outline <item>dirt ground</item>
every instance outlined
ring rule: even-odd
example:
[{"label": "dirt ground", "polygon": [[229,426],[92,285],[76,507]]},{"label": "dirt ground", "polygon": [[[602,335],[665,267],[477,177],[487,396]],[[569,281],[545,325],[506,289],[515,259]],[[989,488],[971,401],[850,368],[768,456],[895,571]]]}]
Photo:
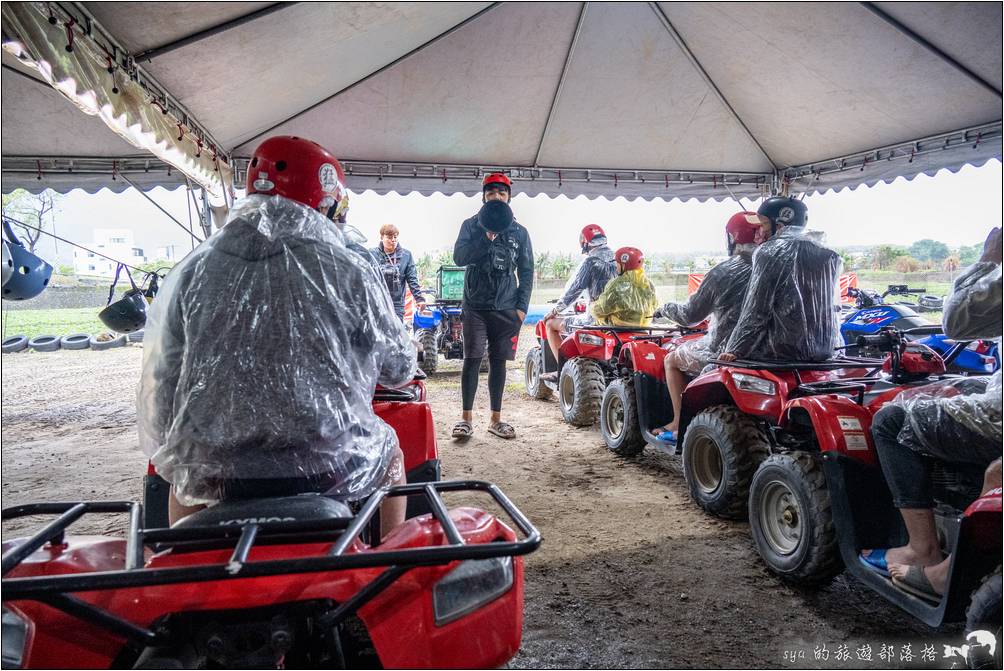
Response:
[{"label": "dirt ground", "polygon": [[[647,451],[632,461],[608,453],[597,429],[578,429],[562,423],[556,403],[532,400],[522,392],[522,357],[533,335],[527,330],[521,339],[520,356],[511,364],[503,414],[519,431],[517,440],[505,441],[486,433],[488,400],[483,377],[476,411],[475,436],[464,445],[448,438],[460,405],[459,364],[450,361],[427,385],[436,423],[445,479],[474,478],[495,481],[540,529],[544,539],[541,549],[527,558],[525,625],[522,650],[510,664],[514,668],[564,667],[621,668],[683,667],[712,668],[935,668],[943,665],[941,643],[961,644],[958,626],[934,631],[884,602],[844,574],[821,590],[794,590],[775,579],[762,567],[745,523],[721,521],[703,514],[689,499],[677,460]],[[133,346],[117,350],[4,355],[2,359],[2,491],[4,507],[36,500],[138,499],[147,459],[138,451],[135,424],[135,391],[139,376],[141,347]],[[108,532],[123,528],[122,518],[106,517],[80,531]],[[937,643],[937,662],[921,660],[921,649]],[[16,536],[25,524],[4,523],[4,539]],[[886,644],[896,650],[893,659],[879,657]],[[902,653],[911,644],[912,662]]]}]

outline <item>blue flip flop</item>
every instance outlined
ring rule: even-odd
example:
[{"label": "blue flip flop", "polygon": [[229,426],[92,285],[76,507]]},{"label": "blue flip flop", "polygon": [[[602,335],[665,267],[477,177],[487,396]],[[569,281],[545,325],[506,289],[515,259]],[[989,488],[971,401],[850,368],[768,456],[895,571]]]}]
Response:
[{"label": "blue flip flop", "polygon": [[671,445],[677,445],[677,432],[669,431],[664,431],[656,436],[656,440]]},{"label": "blue flip flop", "polygon": [[868,556],[859,553],[858,558],[861,563],[869,570],[887,578],[890,578],[886,557],[887,549],[872,549]]}]

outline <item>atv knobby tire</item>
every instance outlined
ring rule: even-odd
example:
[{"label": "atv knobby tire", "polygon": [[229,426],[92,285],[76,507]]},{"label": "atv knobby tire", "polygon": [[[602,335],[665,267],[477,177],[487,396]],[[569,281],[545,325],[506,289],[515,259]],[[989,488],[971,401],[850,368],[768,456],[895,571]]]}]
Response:
[{"label": "atv knobby tire", "polygon": [[420,329],[416,334],[418,339],[422,346],[423,350],[423,360],[420,367],[425,373],[430,375],[435,373],[438,367],[438,354],[435,331],[424,329]]},{"label": "atv knobby tire", "polygon": [[542,351],[540,346],[536,346],[528,351],[525,360],[524,370],[525,388],[528,395],[539,400],[546,400],[551,398],[553,394],[552,389],[545,384],[540,378],[543,366],[543,360]]},{"label": "atv knobby tire", "polygon": [[597,420],[605,382],[602,369],[596,361],[582,357],[575,357],[564,364],[559,375],[558,388],[559,404],[565,421],[575,426],[591,426]]},{"label": "atv knobby tire", "polygon": [[818,459],[806,451],[771,455],[761,463],[752,480],[749,497],[749,514],[751,531],[759,553],[771,571],[788,583],[803,585],[820,585],[828,582],[843,570],[825,477]]},{"label": "atv knobby tire", "polygon": [[618,456],[631,457],[639,454],[644,450],[645,442],[639,426],[635,388],[631,380],[615,379],[604,391],[601,399],[599,419],[601,433],[608,448]]},{"label": "atv knobby tire", "polygon": [[994,656],[988,655],[985,649],[971,648],[967,662],[968,667],[972,669],[1001,669],[1002,621],[1002,569],[999,565],[996,570],[984,578],[981,585],[973,592],[970,604],[966,611],[966,635],[979,630],[988,631],[995,636],[998,643]]},{"label": "atv knobby tire", "polygon": [[710,407],[698,414],[686,428],[682,449],[683,471],[691,496],[702,509],[716,516],[733,519],[746,519],[750,482],[757,467],[769,452],[768,443],[753,419],[735,407],[722,405]]}]

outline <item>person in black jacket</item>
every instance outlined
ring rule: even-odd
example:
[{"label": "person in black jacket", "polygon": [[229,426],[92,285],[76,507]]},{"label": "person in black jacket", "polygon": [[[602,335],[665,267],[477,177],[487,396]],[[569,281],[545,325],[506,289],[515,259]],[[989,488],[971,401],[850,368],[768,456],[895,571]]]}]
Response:
[{"label": "person in black jacket", "polygon": [[385,224],[380,229],[380,244],[369,251],[376,260],[383,279],[386,283],[394,305],[395,312],[400,320],[404,321],[406,289],[410,288],[419,309],[424,305],[416,267],[411,252],[400,246],[398,242],[399,230],[392,224]]},{"label": "person in black jacket", "polygon": [[525,228],[515,221],[509,205],[511,182],[504,174],[496,173],[485,178],[483,185],[483,206],[477,215],[464,221],[454,248],[454,262],[466,268],[462,307],[464,358],[461,386],[463,406],[461,420],[453,428],[454,438],[467,438],[473,434],[472,414],[481,360],[487,355],[489,360],[488,382],[491,407],[491,417],[488,431],[500,437],[510,439],[515,437],[515,428],[501,420],[501,406],[505,382],[506,362],[515,358],[519,334],[527,311],[533,283],[534,261],[530,238]]}]

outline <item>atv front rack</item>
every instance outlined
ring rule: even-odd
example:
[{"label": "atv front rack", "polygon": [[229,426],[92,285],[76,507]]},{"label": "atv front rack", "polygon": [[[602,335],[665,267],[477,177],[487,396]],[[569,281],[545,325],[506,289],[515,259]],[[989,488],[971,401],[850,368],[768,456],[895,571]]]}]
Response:
[{"label": "atv front rack", "polygon": [[[124,570],[2,579],[2,601],[36,600],[148,646],[160,639],[156,633],[73,596],[69,593],[307,573],[382,567],[387,569],[326,617],[326,624],[333,626],[353,614],[411,569],[465,560],[527,555],[537,549],[542,541],[539,531],[496,485],[481,481],[447,481],[410,484],[382,488],[372,495],[355,516],[291,522],[269,522],[232,525],[144,529],[142,504],[135,502],[85,502],[25,504],[2,510],[2,520],[34,515],[59,515],[56,519],[2,555],[2,575],[6,575],[47,543],[62,544],[67,530],[86,514],[129,513]],[[423,494],[448,543],[443,546],[345,554],[370,523],[385,498]],[[505,512],[523,535],[524,539],[467,545],[448,513],[441,492],[479,491],[488,493]],[[233,544],[233,551],[226,563],[166,568],[144,568],[144,547],[163,546],[194,541]],[[247,561],[250,552],[260,540],[279,537],[295,544],[299,535],[315,538],[321,532],[336,538],[325,554],[294,559]]]},{"label": "atv front rack", "polygon": [[885,361],[880,359],[860,357],[842,356],[819,362],[799,362],[737,359],[733,361],[726,361],[719,359],[712,359],[708,362],[719,366],[755,370],[786,371],[825,371],[849,368],[862,368],[879,371]]}]

